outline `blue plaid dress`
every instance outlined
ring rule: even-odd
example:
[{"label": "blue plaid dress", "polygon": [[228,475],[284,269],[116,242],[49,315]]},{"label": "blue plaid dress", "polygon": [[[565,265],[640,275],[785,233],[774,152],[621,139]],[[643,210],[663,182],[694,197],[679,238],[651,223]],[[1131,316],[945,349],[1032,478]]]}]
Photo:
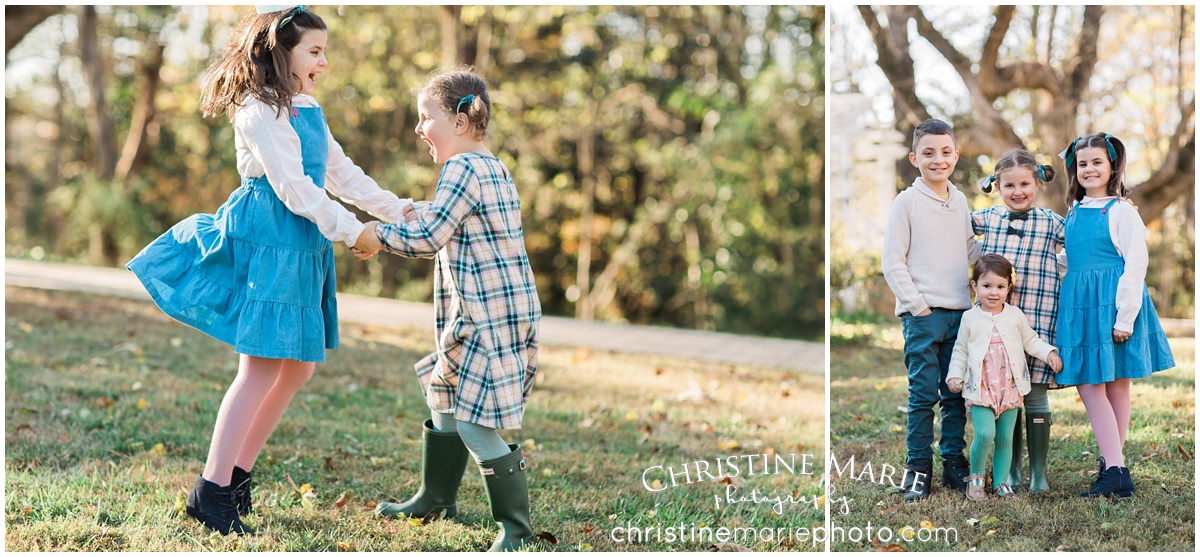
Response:
[{"label": "blue plaid dress", "polygon": [[520,199],[507,167],[495,157],[469,152],[450,157],[444,164],[432,202],[417,203],[413,220],[380,226],[376,233],[387,251],[409,257],[436,257],[434,280],[436,351],[414,365],[429,407],[436,412],[453,413],[458,420],[498,429],[519,429],[537,369],[538,335],[541,308],[531,267],[524,245]]},{"label": "blue plaid dress", "polygon": [[[1061,280],[1057,265],[1056,254],[1064,245],[1064,219],[1048,209],[1035,207],[1023,213],[1014,213],[1002,205],[970,213],[975,235],[983,235],[982,253],[996,253],[1005,257],[1015,266],[1017,281],[1013,288],[1012,303],[1022,310],[1029,319],[1030,324],[1043,340],[1054,346]],[[1046,384],[1053,389],[1062,388],[1054,382],[1055,375],[1046,363],[1029,356],[1028,361],[1032,384]]]}]

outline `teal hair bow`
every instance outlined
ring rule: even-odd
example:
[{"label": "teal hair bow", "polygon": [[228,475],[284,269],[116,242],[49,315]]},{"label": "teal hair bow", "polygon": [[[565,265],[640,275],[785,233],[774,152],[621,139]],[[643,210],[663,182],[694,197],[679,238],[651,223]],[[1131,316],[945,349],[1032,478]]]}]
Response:
[{"label": "teal hair bow", "polygon": [[477,96],[473,94],[470,94],[460,99],[456,107],[456,117],[460,112],[461,106],[464,104],[468,104],[473,102]]},{"label": "teal hair bow", "polygon": [[293,10],[288,16],[281,20],[276,29],[276,33],[279,31],[297,15],[303,12],[306,8],[302,5],[297,5]]},{"label": "teal hair bow", "polygon": [[1082,139],[1082,137],[1076,137],[1067,148],[1057,155],[1065,161],[1065,166],[1069,168],[1074,165],[1076,143]]}]

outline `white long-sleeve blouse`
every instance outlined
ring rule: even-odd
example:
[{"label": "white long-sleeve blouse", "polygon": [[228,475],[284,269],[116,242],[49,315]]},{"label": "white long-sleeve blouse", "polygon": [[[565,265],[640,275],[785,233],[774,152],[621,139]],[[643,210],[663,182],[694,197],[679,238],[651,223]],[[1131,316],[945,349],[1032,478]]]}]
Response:
[{"label": "white long-sleeve blouse", "polygon": [[[1124,270],[1119,280],[1115,303],[1117,310],[1115,328],[1125,332],[1132,332],[1134,323],[1141,308],[1144,282],[1149,260],[1145,239],[1145,226],[1135,207],[1124,201],[1119,201],[1110,208],[1107,219],[1110,238],[1115,248],[1125,261]],[[1084,196],[1078,206],[1085,208],[1103,208],[1114,196],[1095,198]],[[1070,255],[1069,252],[1064,255],[1069,268]]]},{"label": "white long-sleeve blouse", "polygon": [[[299,137],[288,120],[289,114],[277,115],[277,109],[249,96],[237,112],[234,120],[237,169],[243,177],[253,178],[266,175],[274,190],[286,207],[294,213],[315,223],[322,235],[331,241],[341,241],[352,248],[364,227],[352,212],[329,197],[327,192],[365,211],[384,222],[402,221],[404,208],[412,199],[402,200],[392,192],[383,189],[347,156],[326,127],[329,148],[324,191],[304,173]],[[293,107],[320,107],[310,95],[299,94],[292,98]]]}]

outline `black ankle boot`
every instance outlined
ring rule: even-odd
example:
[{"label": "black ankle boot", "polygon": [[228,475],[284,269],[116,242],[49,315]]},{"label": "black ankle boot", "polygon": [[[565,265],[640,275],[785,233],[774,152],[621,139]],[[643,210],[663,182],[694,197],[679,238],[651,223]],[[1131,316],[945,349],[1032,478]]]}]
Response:
[{"label": "black ankle boot", "polygon": [[1101,479],[1106,468],[1106,463],[1104,458],[1100,457],[1098,460],[1098,471],[1093,483],[1092,487],[1095,488],[1099,483]]},{"label": "black ankle boot", "polygon": [[253,513],[251,493],[252,483],[251,483],[253,471],[247,471],[235,465],[232,472],[231,485],[238,515],[242,516]]},{"label": "black ankle boot", "polygon": [[967,483],[966,479],[971,473],[969,461],[960,454],[956,455],[943,456],[943,464],[942,481],[943,485],[949,488],[965,492],[967,487]]},{"label": "black ankle boot", "polygon": [[187,497],[186,513],[199,521],[206,527],[227,536],[231,531],[241,534],[254,534],[254,531],[245,526],[238,516],[231,486],[220,486],[204,479],[201,474]]},{"label": "black ankle boot", "polygon": [[933,467],[931,459],[924,459],[911,462],[906,466],[902,487],[904,500],[908,503],[914,503],[929,496],[931,489]]},{"label": "black ankle boot", "polygon": [[1093,489],[1081,495],[1081,497],[1108,497],[1127,498],[1132,496],[1134,492],[1134,486],[1128,468],[1112,466],[1103,471],[1101,479]]}]

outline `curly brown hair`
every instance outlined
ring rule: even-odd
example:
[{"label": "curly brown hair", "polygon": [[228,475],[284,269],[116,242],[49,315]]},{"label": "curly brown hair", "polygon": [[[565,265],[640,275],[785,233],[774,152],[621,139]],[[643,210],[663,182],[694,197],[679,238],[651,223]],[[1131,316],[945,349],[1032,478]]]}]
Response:
[{"label": "curly brown hair", "polygon": [[[204,116],[226,115],[232,120],[245,98],[249,95],[276,109],[280,117],[291,109],[291,100],[297,90],[299,79],[292,75],[290,52],[299,42],[301,36],[306,30],[327,30],[325,21],[307,8],[296,7],[269,13],[252,15],[242,20],[234,30],[232,39],[221,56],[212,62],[201,86],[201,109]],[[290,16],[291,20],[283,23]]]}]

